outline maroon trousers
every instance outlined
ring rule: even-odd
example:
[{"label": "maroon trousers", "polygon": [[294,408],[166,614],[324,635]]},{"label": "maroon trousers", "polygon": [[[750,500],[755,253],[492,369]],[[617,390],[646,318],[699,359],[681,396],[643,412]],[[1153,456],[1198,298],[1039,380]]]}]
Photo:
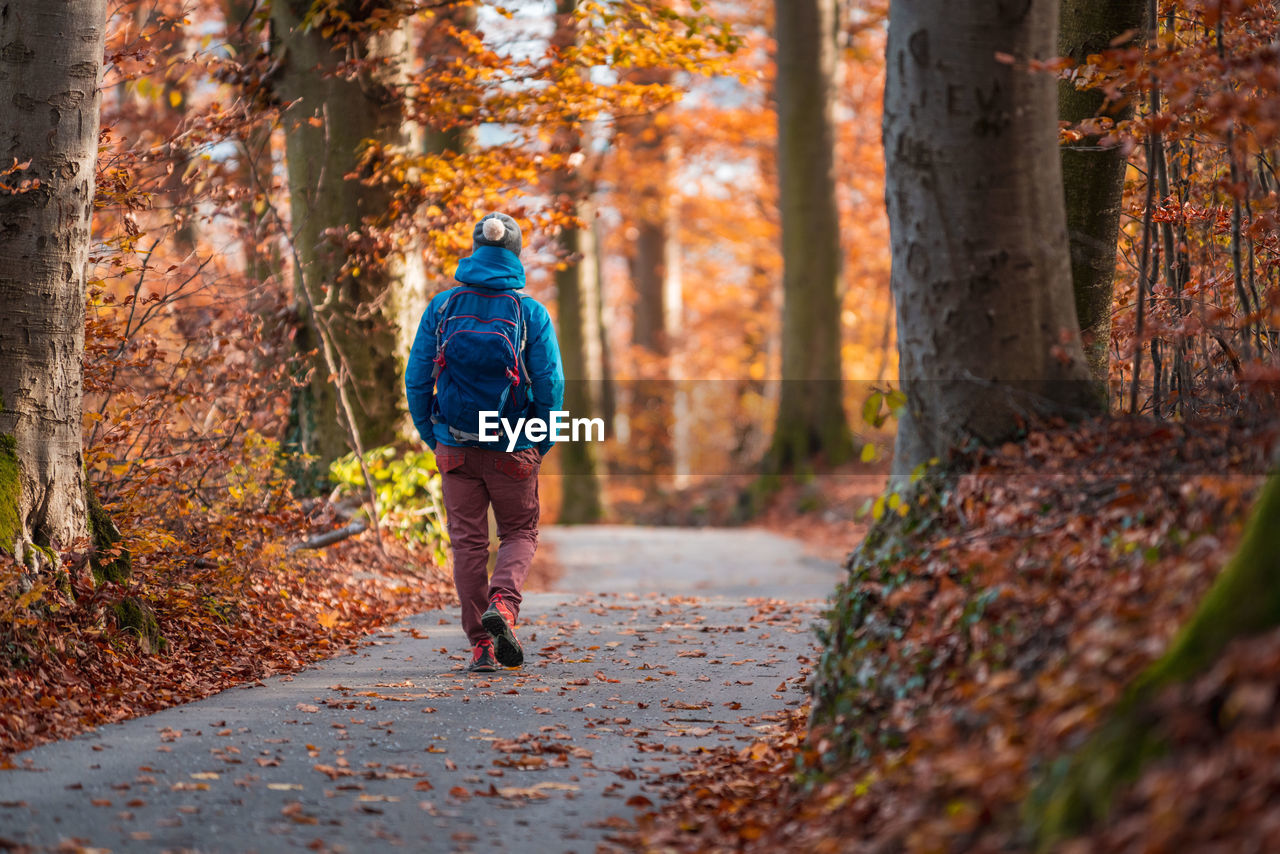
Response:
[{"label": "maroon trousers", "polygon": [[[517,616],[522,599],[521,592],[537,546],[540,509],[537,480],[542,454],[535,448],[509,452],[473,447],[457,447],[437,444],[436,461],[442,476],[443,494],[452,549],[454,582],[461,604],[462,625],[471,646],[489,637],[480,620],[492,595],[501,593]],[[500,542],[493,577],[488,578],[489,539],[488,508],[492,503]]]}]

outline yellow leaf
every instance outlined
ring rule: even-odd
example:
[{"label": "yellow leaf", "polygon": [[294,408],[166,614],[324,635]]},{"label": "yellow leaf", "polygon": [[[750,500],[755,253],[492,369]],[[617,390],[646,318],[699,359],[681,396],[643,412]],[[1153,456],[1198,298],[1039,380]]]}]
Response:
[{"label": "yellow leaf", "polygon": [[168,95],[168,100],[171,107],[176,108],[182,103],[183,97],[181,92],[177,90],[171,90]]}]

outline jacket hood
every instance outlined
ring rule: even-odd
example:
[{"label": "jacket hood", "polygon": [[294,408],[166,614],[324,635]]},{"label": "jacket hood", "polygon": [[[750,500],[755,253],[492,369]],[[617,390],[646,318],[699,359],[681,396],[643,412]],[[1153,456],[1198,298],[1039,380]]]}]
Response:
[{"label": "jacket hood", "polygon": [[525,286],[525,271],[516,254],[509,250],[498,246],[482,245],[476,247],[471,255],[460,260],[454,279],[463,284],[501,290],[520,289]]}]

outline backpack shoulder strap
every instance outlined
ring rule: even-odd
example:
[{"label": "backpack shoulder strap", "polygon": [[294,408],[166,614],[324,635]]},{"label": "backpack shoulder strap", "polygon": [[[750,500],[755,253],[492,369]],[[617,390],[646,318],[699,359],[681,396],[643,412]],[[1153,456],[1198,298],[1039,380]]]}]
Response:
[{"label": "backpack shoulder strap", "polygon": [[527,331],[528,321],[525,315],[526,302],[533,299],[526,294],[517,292],[519,298],[518,309],[519,330],[517,354],[518,369],[525,380],[531,383],[531,378],[526,364],[527,338]]},{"label": "backpack shoulder strap", "polygon": [[432,380],[433,384],[439,377],[444,365],[444,340],[443,336],[444,326],[448,316],[449,305],[456,296],[459,288],[454,288],[445,299],[436,316],[435,337],[436,341],[435,354],[433,365]]}]

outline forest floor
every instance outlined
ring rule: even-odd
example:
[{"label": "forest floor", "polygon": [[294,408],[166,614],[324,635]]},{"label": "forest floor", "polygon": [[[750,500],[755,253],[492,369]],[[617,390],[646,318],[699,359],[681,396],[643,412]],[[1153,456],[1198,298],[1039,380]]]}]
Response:
[{"label": "forest floor", "polygon": [[[1163,651],[1235,550],[1264,472],[1272,470],[1278,426],[1268,421],[1193,425],[1117,419],[1034,431],[1023,442],[977,454],[969,474],[902,493],[881,505],[881,522],[846,564],[847,577],[831,601],[842,630],[819,657],[818,726],[811,728],[808,707],[790,709],[786,723],[747,747],[722,746],[669,778],[658,808],[639,816],[627,844],[648,851],[1010,851],[1034,847],[1023,808],[1042,782],[1103,722],[1127,685]],[[1062,845],[1064,852],[1280,849],[1280,631],[1236,642],[1208,673],[1165,691],[1151,724],[1166,747],[1115,802],[1105,823]]]},{"label": "forest floor", "polygon": [[787,710],[802,707],[820,598],[836,584],[839,565],[806,555],[801,544],[765,531],[621,528],[546,529],[561,571],[550,586],[565,592],[530,595],[520,629],[529,659],[524,669],[472,676],[461,671],[468,652],[452,609],[430,611],[389,626],[358,651],[291,674],[252,681],[241,688],[24,752],[0,776],[0,846],[71,844],[116,850],[265,851],[305,846],[315,850],[368,850],[373,843],[440,852],[525,846],[532,851],[594,851],[654,805],[656,783],[692,757],[726,747],[745,748],[788,721]]},{"label": "forest floor", "polygon": [[[1050,769],[1085,741],[1131,681],[1162,652],[1232,554],[1274,449],[1280,424],[1242,422],[1195,425],[1116,420],[1033,431],[1025,441],[977,454],[968,474],[881,501],[872,535],[840,568],[834,557],[866,530],[857,510],[882,487],[883,475],[855,472],[784,487],[750,528],[547,528],[523,627],[530,660],[525,669],[478,677],[461,673],[467,652],[450,607],[444,574],[397,571],[360,542],[330,552],[301,587],[263,589],[258,638],[243,633],[179,647],[172,684],[160,690],[133,675],[140,659],[114,641],[75,669],[72,654],[44,659],[37,696],[9,678],[0,687],[7,746],[26,746],[111,721],[122,691],[144,713],[247,680],[246,687],[12,756],[0,779],[0,847],[74,840],[115,849],[273,850],[288,842],[320,850],[360,850],[372,839],[416,849],[462,851],[534,841],[533,852],[623,849],[708,851],[1025,850],[1030,844],[1021,808]],[[1106,824],[1063,846],[1068,851],[1280,848],[1280,631],[1234,644],[1212,670],[1162,696],[1154,722],[1169,747],[1118,800]],[[736,486],[723,484],[694,501],[694,522],[716,522],[704,509],[717,504],[733,513]],[[830,613],[845,630],[820,649],[813,631]],[[819,671],[820,726],[810,730],[811,671]],[[365,565],[368,585],[348,571],[352,559]],[[105,704],[90,691],[117,692]],[[346,648],[351,654],[306,666]]]},{"label": "forest floor", "polygon": [[[94,588],[84,571],[75,577],[72,590],[44,589],[30,608],[13,592],[7,610],[0,610],[0,769],[13,767],[15,752],[106,724],[158,711],[275,674],[294,672],[308,664],[357,647],[369,632],[396,619],[442,606],[455,597],[448,574],[388,539],[381,550],[367,533],[320,552],[303,552],[287,560],[262,560],[235,578],[235,564],[209,566],[164,552],[145,562],[135,558],[133,575],[125,585],[106,583]],[[153,635],[123,627],[112,610],[125,600],[140,603],[155,622]],[[277,544],[262,546],[259,552],[284,550]]]}]

